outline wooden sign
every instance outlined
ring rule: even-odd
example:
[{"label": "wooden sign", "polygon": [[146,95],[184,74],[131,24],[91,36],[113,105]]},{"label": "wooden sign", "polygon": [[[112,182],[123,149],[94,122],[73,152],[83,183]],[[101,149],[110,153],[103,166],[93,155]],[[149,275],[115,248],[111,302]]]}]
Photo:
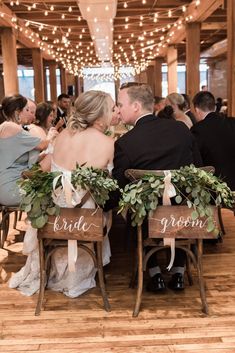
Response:
[{"label": "wooden sign", "polygon": [[86,241],[103,241],[103,212],[101,209],[95,210],[96,209],[74,208],[61,208],[59,216],[50,216],[46,225],[42,228],[38,230],[38,238],[61,239],[83,240]]},{"label": "wooden sign", "polygon": [[[193,210],[185,206],[158,206],[157,209],[149,214],[149,238],[191,238],[195,239],[208,238],[215,238],[214,232],[208,232],[207,229],[208,222],[207,221],[207,217],[201,217],[193,221],[191,215]],[[218,212],[216,206],[211,206],[214,221],[219,229],[218,220]]]}]

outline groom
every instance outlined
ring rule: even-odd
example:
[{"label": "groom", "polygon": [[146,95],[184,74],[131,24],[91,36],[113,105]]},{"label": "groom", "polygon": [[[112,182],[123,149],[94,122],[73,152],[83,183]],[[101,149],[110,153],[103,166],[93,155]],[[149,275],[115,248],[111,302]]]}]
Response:
[{"label": "groom", "polygon": [[[120,113],[120,118],[124,124],[132,125],[133,129],[129,131],[115,142],[114,162],[113,177],[117,180],[120,187],[122,188],[129,182],[124,175],[126,169],[162,170],[177,169],[183,166],[193,163],[198,166],[201,165],[201,160],[200,155],[193,138],[188,128],[184,123],[171,119],[167,119],[159,118],[153,115],[154,99],[150,86],[133,82],[130,82],[121,86],[118,97],[118,105]],[[173,275],[169,285],[172,289],[179,290],[184,289],[184,275],[185,255],[182,250],[177,250],[175,259],[172,271]],[[150,258],[148,263],[149,267],[150,281],[147,286],[147,290],[155,292],[161,291],[165,289],[165,284],[159,267],[156,262],[156,258]]]}]

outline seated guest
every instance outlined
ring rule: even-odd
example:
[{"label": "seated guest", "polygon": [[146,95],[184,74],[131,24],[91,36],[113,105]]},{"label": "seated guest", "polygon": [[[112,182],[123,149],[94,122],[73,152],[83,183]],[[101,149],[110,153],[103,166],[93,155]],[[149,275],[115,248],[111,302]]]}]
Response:
[{"label": "seated guest", "polygon": [[183,111],[190,119],[193,125],[197,122],[195,116],[191,110],[190,105],[191,107],[190,99],[189,95],[185,94],[182,94],[182,95],[184,98],[184,102]]},{"label": "seated guest", "polygon": [[49,140],[53,140],[58,134],[56,128],[52,127],[52,124],[54,117],[53,107],[49,104],[43,102],[38,104],[36,109],[35,116],[35,122],[29,126],[29,131],[32,136],[34,136],[38,137],[42,139],[46,139],[48,137]]},{"label": "seated guest", "polygon": [[67,120],[69,112],[69,110],[71,102],[69,95],[63,93],[59,95],[57,99],[57,116],[54,122],[54,126],[57,126],[57,128],[62,128],[60,129],[66,128],[67,124]]},{"label": "seated guest", "polygon": [[[112,169],[114,144],[113,139],[105,135],[105,132],[109,126],[111,121],[114,108],[114,103],[110,95],[104,92],[91,90],[80,95],[75,102],[75,109],[73,113],[69,118],[68,127],[59,134],[56,140],[52,157],[52,171],[61,171],[67,178],[71,177],[71,171],[75,169],[77,164],[104,169]],[[68,266],[68,248],[58,248],[53,254],[51,260],[51,270],[48,282],[48,287],[55,291],[59,291],[70,297],[77,297],[89,289],[95,287],[95,276],[97,270],[91,257],[83,249],[79,248],[74,272],[69,271]],[[9,285],[12,288],[18,288],[24,295],[33,295],[39,288],[39,266],[38,249],[37,240],[35,243],[35,233],[28,231],[24,245],[30,248],[26,264],[22,269],[11,278]],[[108,237],[106,235],[103,245],[103,265],[107,264],[110,260],[110,250]],[[80,203],[78,193],[81,198],[86,194],[86,190],[79,190],[76,195],[71,191],[71,202],[74,206]],[[61,191],[57,198],[57,204],[61,207],[72,207],[66,202],[65,191]],[[93,198],[89,197],[82,207],[89,208],[96,208]],[[35,244],[34,249],[31,244]]]},{"label": "seated guest", "polygon": [[163,110],[166,104],[165,103],[165,98],[159,96],[155,96],[154,99],[154,114],[157,116],[160,110],[161,112],[162,108]]},{"label": "seated guest", "polygon": [[[120,117],[124,124],[129,124],[135,126],[129,131],[115,142],[114,165],[113,176],[118,182],[122,189],[129,181],[124,175],[126,169],[161,170],[177,169],[183,166],[189,165],[192,163],[200,164],[201,160],[193,138],[189,130],[184,123],[171,119],[164,119],[156,118],[153,112],[154,99],[151,88],[147,84],[129,86],[126,84],[120,88],[118,96],[118,105],[120,112]],[[183,251],[177,250],[173,270],[173,276],[169,284],[172,289],[180,290],[184,288],[184,276],[185,255]],[[149,267],[149,272],[151,279],[147,287],[148,291],[158,292],[165,289],[165,284],[159,267],[152,255],[148,263]],[[110,202],[106,207],[112,206]]]},{"label": "seated guest", "polygon": [[36,103],[32,100],[28,98],[27,99],[27,103],[20,115],[20,123],[22,126],[24,130],[28,131],[29,129],[29,125],[34,122],[35,119]]},{"label": "seated guest", "polygon": [[42,141],[38,138],[30,136],[28,132],[23,130],[22,126],[20,124],[22,120],[20,116],[27,103],[27,99],[20,95],[15,95],[4,98],[0,107],[0,120],[4,122],[0,126],[0,158],[1,162],[0,167],[0,204],[7,205],[18,205],[20,202],[20,197],[17,182],[21,177],[21,173],[25,170],[29,169],[37,160],[39,152],[48,146],[48,141]]},{"label": "seated guest", "polygon": [[221,177],[228,185],[233,190],[235,190],[235,119],[224,117],[220,114],[215,112],[216,107],[214,96],[209,92],[198,92],[193,99],[194,109],[195,107],[196,117],[198,122],[191,130],[197,142],[201,155],[204,166],[210,165],[215,167],[215,175]]},{"label": "seated guest", "polygon": [[173,108],[169,105],[165,106],[162,110],[160,110],[157,116],[160,118],[169,119],[175,119],[174,116],[174,112]]},{"label": "seated guest", "polygon": [[201,87],[201,91],[208,91],[208,86],[206,85],[202,85]]},{"label": "seated guest", "polygon": [[51,155],[53,151],[53,145],[54,141],[58,134],[56,127],[52,127],[52,122],[54,118],[54,114],[52,105],[42,102],[37,105],[35,116],[35,123],[28,126],[29,132],[32,136],[38,137],[42,140],[48,140],[49,144],[48,148],[40,154],[40,166],[45,170],[50,171],[51,165]]},{"label": "seated guest", "polygon": [[222,104],[220,111],[221,114],[225,116],[227,116],[228,106],[227,107],[228,104],[227,99],[223,99]]},{"label": "seated guest", "polygon": [[216,99],[216,112],[219,113],[221,109],[223,100],[221,99],[223,98],[219,97]]},{"label": "seated guest", "polygon": [[174,116],[177,121],[181,121],[190,129],[192,126],[193,125],[189,117],[184,113],[183,109],[185,102],[184,98],[181,94],[175,93],[170,93],[166,98],[166,105],[171,105],[174,111]]}]

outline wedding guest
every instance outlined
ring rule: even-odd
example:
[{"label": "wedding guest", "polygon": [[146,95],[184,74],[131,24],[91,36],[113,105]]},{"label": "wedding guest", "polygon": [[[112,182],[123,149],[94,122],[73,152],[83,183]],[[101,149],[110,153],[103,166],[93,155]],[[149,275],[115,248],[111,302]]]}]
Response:
[{"label": "wedding guest", "polygon": [[28,98],[27,99],[27,103],[26,105],[20,114],[20,123],[22,126],[24,130],[28,131],[29,129],[29,125],[34,122],[35,119],[36,103],[32,100]]},{"label": "wedding guest", "polygon": [[184,106],[185,102],[184,98],[181,94],[175,93],[170,93],[166,98],[166,105],[171,105],[174,111],[174,116],[177,121],[181,121],[190,129],[192,126],[193,125],[190,119],[183,111]]},{"label": "wedding guest", "polygon": [[201,91],[208,91],[208,86],[206,85],[202,85],[201,87]]},{"label": "wedding guest", "polygon": [[57,126],[57,128],[59,127],[63,129],[66,128],[70,105],[71,105],[71,101],[70,96],[64,93],[63,93],[59,95],[57,99],[57,116],[54,122],[54,126]]},{"label": "wedding guest", "polygon": [[235,119],[226,117],[219,113],[215,113],[216,105],[214,96],[209,92],[200,91],[193,99],[193,102],[198,122],[191,130],[196,140],[202,157],[203,165],[210,165],[215,167],[215,175],[222,178],[232,190],[235,190]]},{"label": "wedding guest", "polygon": [[36,109],[35,116],[35,122],[29,126],[29,131],[32,136],[35,136],[40,138],[43,139],[53,140],[58,134],[58,133],[55,127],[52,127],[52,123],[54,118],[54,113],[52,105],[43,102],[38,104]]},{"label": "wedding guest", "polygon": [[[52,171],[62,172],[70,186],[71,178],[71,171],[75,169],[77,164],[89,167],[90,166],[103,169],[112,169],[113,162],[114,140],[104,134],[111,122],[114,107],[114,103],[110,95],[104,92],[91,90],[80,95],[75,102],[75,108],[73,113],[69,119],[67,128],[62,131],[57,137],[52,158]],[[74,272],[69,271],[68,266],[68,248],[59,248],[53,254],[51,260],[51,270],[48,282],[48,287],[55,291],[59,291],[70,297],[76,297],[91,288],[95,286],[95,280],[96,270],[92,258],[83,249],[79,248]],[[28,231],[24,248],[29,248],[27,261],[25,266],[11,278],[9,285],[12,288],[18,288],[24,295],[33,295],[39,288],[39,262],[37,241],[35,241],[36,234]],[[57,204],[61,207],[69,207],[79,205],[87,190],[80,189],[74,193],[70,187],[71,203],[67,204],[64,189],[57,197]],[[106,235],[104,240],[103,255],[103,265],[107,264],[110,260],[110,250],[108,236]],[[93,198],[89,196],[82,207],[89,208],[96,208]]]},{"label": "wedding guest", "polygon": [[[194,142],[194,140],[189,130],[184,123],[171,119],[166,119],[156,118],[153,113],[154,98],[150,86],[144,84],[128,85],[128,83],[120,87],[118,98],[118,105],[120,112],[120,117],[124,124],[134,125],[134,127],[115,142],[114,167],[112,174],[122,189],[129,182],[125,175],[125,170],[130,169],[163,170],[176,169],[192,163],[201,164],[200,156]],[[169,285],[173,289],[180,290],[184,289],[184,276],[185,254],[178,250],[176,254],[173,270],[173,275]],[[155,258],[151,257],[149,263],[149,273],[151,278],[147,288],[149,291],[158,292],[165,289],[165,283],[160,268],[156,262]],[[110,207],[112,202],[105,207]]]},{"label": "wedding guest", "polygon": [[223,100],[221,99],[223,98],[219,97],[216,99],[216,112],[219,113],[221,109]]},{"label": "wedding guest", "polygon": [[163,109],[164,109],[165,105],[166,105],[165,100],[165,98],[159,96],[155,96],[154,99],[154,114],[157,116],[159,112]]},{"label": "wedding guest", "polygon": [[191,110],[191,106],[190,99],[189,95],[185,94],[182,94],[182,95],[184,98],[183,112],[189,117],[193,125],[196,124],[197,120],[196,122],[196,118],[195,116]]},{"label": "wedding guest", "polygon": [[171,119],[175,119],[174,115],[174,111],[172,107],[170,105],[166,105],[163,109],[159,111],[157,116],[159,117],[157,118]]},{"label": "wedding guest", "polygon": [[48,141],[42,141],[38,138],[30,136],[28,132],[24,131],[21,125],[21,118],[20,116],[24,108],[27,104],[27,99],[21,95],[15,95],[4,98],[0,107],[0,120],[4,122],[0,126],[0,161],[1,159],[0,168],[0,203],[4,205],[18,205],[20,202],[20,197],[17,182],[21,177],[21,173],[25,170],[29,169],[36,161],[38,157],[39,151],[40,151],[48,147]]}]

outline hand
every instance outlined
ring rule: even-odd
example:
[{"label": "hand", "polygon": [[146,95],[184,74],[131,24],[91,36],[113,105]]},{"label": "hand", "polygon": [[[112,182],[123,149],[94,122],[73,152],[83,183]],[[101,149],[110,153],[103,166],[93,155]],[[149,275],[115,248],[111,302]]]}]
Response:
[{"label": "hand", "polygon": [[47,140],[52,141],[56,138],[59,133],[58,132],[55,127],[51,127],[49,130],[48,134],[47,135]]},{"label": "hand", "polygon": [[63,126],[64,125],[64,121],[63,118],[60,118],[56,125],[55,126],[56,130],[60,130]]}]

